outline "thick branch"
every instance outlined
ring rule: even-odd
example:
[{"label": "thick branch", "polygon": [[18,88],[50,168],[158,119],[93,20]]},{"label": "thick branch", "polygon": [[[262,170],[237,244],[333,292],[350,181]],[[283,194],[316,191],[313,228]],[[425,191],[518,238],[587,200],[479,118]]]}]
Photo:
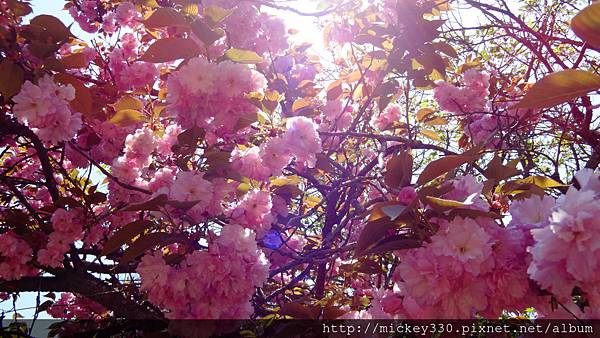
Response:
[{"label": "thick branch", "polygon": [[58,189],[54,178],[53,169],[49,159],[48,151],[47,150],[37,135],[31,130],[25,126],[15,121],[8,120],[4,115],[0,119],[0,135],[17,135],[25,137],[31,140],[32,143],[37,152],[45,179],[45,184],[51,196],[53,201],[56,201],[59,197]]},{"label": "thick branch", "polygon": [[161,314],[150,308],[141,305],[132,300],[127,298],[123,292],[115,289],[100,280],[89,274],[80,272],[66,272],[54,277],[26,277],[13,281],[0,282],[0,292],[52,291],[57,292],[72,292],[80,294],[102,305],[108,309],[113,311],[115,317],[119,318],[136,319],[153,319],[162,318]]}]

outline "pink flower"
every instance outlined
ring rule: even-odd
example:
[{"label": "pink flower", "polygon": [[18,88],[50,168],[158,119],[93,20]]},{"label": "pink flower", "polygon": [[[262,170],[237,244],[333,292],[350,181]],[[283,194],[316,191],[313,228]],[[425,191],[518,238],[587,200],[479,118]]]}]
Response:
[{"label": "pink flower", "polygon": [[511,224],[530,224],[547,223],[548,219],[555,204],[555,199],[549,196],[542,196],[534,195],[526,199],[516,200],[510,206],[510,214],[512,217]]},{"label": "pink flower", "polygon": [[204,179],[202,173],[197,173],[190,171],[180,171],[177,175],[170,189],[169,198],[177,201],[196,202],[196,203],[192,208],[188,210],[188,214],[197,220],[201,219],[212,199],[214,191],[211,182]]},{"label": "pink flower", "polygon": [[136,9],[134,4],[130,2],[121,2],[115,12],[115,18],[117,26],[130,26],[135,25],[135,20],[139,15]]},{"label": "pink flower", "polygon": [[153,131],[146,127],[136,130],[134,134],[131,134],[126,137],[125,144],[125,156],[130,160],[132,160],[140,164],[139,166],[143,166],[147,161],[150,154],[154,151],[156,147],[156,143]]},{"label": "pink flower", "polygon": [[92,319],[99,319],[108,315],[108,310],[101,305],[87,298],[81,297],[68,292],[63,292],[58,300],[47,310],[48,314],[55,318],[87,320]]},{"label": "pink flower", "polygon": [[[590,189],[584,189],[578,190],[571,186],[565,195],[561,196],[551,214],[545,227],[531,230],[535,243],[530,249],[533,259],[528,271],[532,279],[539,283],[541,287],[551,292],[562,299],[569,299],[573,288],[577,286],[584,292],[593,294],[598,281],[595,271],[600,267],[600,224],[597,220],[600,216],[600,190]],[[596,188],[595,184],[589,187],[586,181],[584,187]]]},{"label": "pink flower", "polygon": [[442,228],[431,238],[432,242],[430,246],[432,251],[437,255],[452,257],[463,263],[466,270],[476,275],[480,273],[484,263],[491,255],[491,251],[490,246],[491,238],[479,224],[473,220],[464,218],[455,218],[452,222]]},{"label": "pink flower", "polygon": [[454,189],[442,196],[444,199],[448,199],[458,201],[468,205],[468,208],[487,211],[489,209],[489,205],[485,200],[481,198],[481,193],[483,188],[483,184],[478,182],[473,175],[468,174],[468,175],[458,177],[451,182]]},{"label": "pink flower", "polygon": [[316,154],[322,152],[320,137],[317,130],[317,126],[311,119],[302,116],[290,118],[287,123],[287,130],[282,138],[289,150],[299,162],[307,162],[309,166],[313,166],[316,162]]},{"label": "pink flower", "polygon": [[441,81],[436,83],[437,87],[434,90],[434,97],[441,109],[450,112],[460,115],[477,112],[482,112],[486,111],[489,82],[489,75],[485,73],[477,71],[473,69],[469,69],[464,75],[464,87],[460,87]]},{"label": "pink flower", "polygon": [[407,186],[402,188],[398,195],[399,200],[402,204],[409,205],[414,201],[417,196],[417,194],[415,190],[412,186]]},{"label": "pink flower", "polygon": [[270,229],[272,220],[271,212],[272,204],[271,196],[267,191],[255,190],[248,192],[235,208],[231,212],[231,216],[234,221],[244,227],[255,230],[258,236],[261,237]]},{"label": "pink flower", "polygon": [[67,210],[60,208],[53,213],[51,220],[54,231],[50,235],[46,247],[38,252],[38,260],[41,264],[57,268],[62,266],[65,253],[69,252],[70,246],[74,242],[83,238],[83,230],[82,223],[84,216],[82,211],[78,209],[71,209]]},{"label": "pink flower", "polygon": [[371,120],[371,125],[375,128],[382,131],[392,126],[393,123],[400,120],[401,109],[399,105],[390,105],[382,112],[378,115],[373,117],[372,122]]},{"label": "pink flower", "polygon": [[35,275],[38,271],[28,264],[31,260],[33,255],[31,247],[24,240],[19,238],[14,232],[11,231],[0,234],[0,279],[7,280],[15,280],[25,276]]},{"label": "pink flower", "polygon": [[237,171],[243,176],[262,181],[266,180],[270,175],[271,171],[263,163],[263,161],[260,155],[260,148],[255,146],[242,151],[237,148],[232,152],[231,162],[232,164],[232,168]]},{"label": "pink flower", "polygon": [[74,88],[70,85],[65,86],[56,84],[49,75],[46,75],[39,80],[38,85],[35,85],[29,81],[25,82],[22,87],[21,91],[13,98],[15,105],[13,109],[15,116],[19,121],[31,127],[34,131],[42,140],[55,143],[71,139],[81,127],[82,123],[80,114],[72,112],[69,102],[73,100],[75,96]]},{"label": "pink flower", "polygon": [[261,145],[261,154],[262,160],[264,165],[271,170],[271,175],[276,176],[280,175],[283,169],[290,163],[291,159],[290,153],[286,144],[285,145],[285,141],[280,138],[274,138]]},{"label": "pink flower", "polygon": [[245,98],[245,93],[256,91],[265,85],[264,77],[258,76],[246,66],[228,62],[212,63],[203,58],[199,57],[190,60],[176,72],[171,73],[167,82],[168,91],[167,98],[169,112],[175,116],[177,122],[185,129],[197,126],[204,128],[207,132],[207,139],[230,138],[243,127],[247,126],[245,120],[258,109]]},{"label": "pink flower", "polygon": [[253,311],[250,301],[256,287],[260,287],[268,278],[268,262],[257,246],[254,232],[236,225],[227,225],[221,229],[219,237],[210,243],[208,251],[196,251],[186,256],[184,260],[176,266],[167,266],[160,251],[144,256],[137,269],[140,276],[143,290],[147,291],[149,301],[167,310],[167,319],[247,319]]}]

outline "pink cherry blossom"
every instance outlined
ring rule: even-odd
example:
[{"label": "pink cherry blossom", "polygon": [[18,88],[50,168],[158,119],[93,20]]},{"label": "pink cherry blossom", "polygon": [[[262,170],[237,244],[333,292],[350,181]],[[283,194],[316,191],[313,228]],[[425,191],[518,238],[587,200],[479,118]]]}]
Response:
[{"label": "pink cherry blossom", "polygon": [[398,195],[398,198],[400,202],[406,205],[410,205],[415,199],[417,196],[417,194],[414,188],[410,186],[406,186],[408,187],[403,187],[400,191]]},{"label": "pink cherry blossom", "polygon": [[11,231],[0,234],[0,279],[9,280],[14,280],[19,279],[24,276],[28,276],[36,274],[37,270],[29,264],[32,258],[32,250],[28,243],[26,242]]},{"label": "pink cherry blossom", "polygon": [[231,211],[231,216],[234,221],[244,227],[255,230],[257,236],[261,237],[270,229],[272,220],[273,220],[271,213],[272,201],[270,194],[266,191],[254,190],[247,193],[244,197]]},{"label": "pink cherry blossom", "polygon": [[188,256],[176,267],[167,266],[159,250],[151,255],[145,255],[137,269],[142,281],[142,290],[147,291],[150,301],[168,310],[167,317],[173,319],[239,319],[248,317],[253,310],[249,301],[256,287],[261,286],[266,280],[268,273],[268,263],[263,253],[258,250],[253,232],[236,225],[227,225],[222,229],[218,238],[209,244],[209,251],[196,251]]},{"label": "pink cherry blossom", "polygon": [[42,140],[54,143],[68,140],[73,138],[82,125],[81,114],[72,112],[69,102],[73,100],[75,96],[74,88],[70,85],[65,86],[56,84],[50,76],[46,75],[39,80],[38,86],[29,81],[25,82],[20,92],[13,99],[15,103],[14,113],[16,118],[21,122],[31,127],[34,131]]},{"label": "pink cherry blossom", "polygon": [[258,180],[266,180],[270,176],[271,172],[269,168],[264,165],[263,160],[260,155],[260,148],[255,146],[244,150],[240,150],[236,148],[232,153],[231,161],[233,169],[239,172],[243,176]]},{"label": "pink cherry blossom", "polygon": [[309,166],[313,166],[316,161],[315,154],[322,152],[320,137],[318,133],[316,124],[311,119],[304,117],[295,117],[289,119],[287,123],[287,132],[282,136],[283,141],[287,146],[289,150],[299,162],[307,162]]}]

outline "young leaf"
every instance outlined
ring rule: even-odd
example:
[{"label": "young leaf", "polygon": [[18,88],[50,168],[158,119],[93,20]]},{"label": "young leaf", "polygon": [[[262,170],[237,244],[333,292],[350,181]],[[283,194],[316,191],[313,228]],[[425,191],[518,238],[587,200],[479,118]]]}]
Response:
[{"label": "young leaf", "polygon": [[600,48],[600,3],[596,2],[580,11],[571,21],[571,27],[575,34],[583,40],[596,48]]},{"label": "young leaf", "polygon": [[514,108],[546,108],[555,106],[573,100],[590,92],[600,88],[600,76],[588,71],[571,69],[553,73],[545,77],[532,86],[527,92],[520,102],[515,105]]},{"label": "young leaf", "polygon": [[63,24],[61,20],[53,16],[49,15],[40,15],[30,20],[30,25],[35,27],[36,30],[41,34],[40,38],[47,39],[49,38],[52,42],[66,42],[71,35],[70,30]]},{"label": "young leaf", "polygon": [[438,142],[442,142],[443,141],[439,135],[434,131],[433,130],[421,129],[421,134],[430,139]]},{"label": "young leaf", "polygon": [[391,158],[386,164],[386,171],[384,174],[384,181],[387,186],[394,188],[398,188],[407,185],[411,183],[413,167],[413,159],[412,155],[409,151],[405,151],[396,156]]},{"label": "young leaf", "polygon": [[203,9],[203,15],[210,20],[211,25],[213,26],[217,24],[226,18],[234,12],[234,10],[232,9],[226,9],[221,7],[215,6],[208,6]]},{"label": "young leaf", "polygon": [[225,35],[225,32],[221,29],[212,29],[205,21],[201,19],[196,19],[191,25],[193,33],[206,45],[209,46],[211,45]]},{"label": "young leaf", "polygon": [[403,205],[397,204],[395,205],[391,205],[383,206],[381,209],[383,213],[389,217],[391,221],[394,221],[402,214],[407,210],[407,207]]},{"label": "young leaf", "polygon": [[75,99],[70,102],[71,107],[76,111],[88,116],[93,113],[93,100],[92,93],[89,88],[85,86],[85,85],[82,81],[71,75],[62,73],[54,75],[54,80],[58,83],[65,85],[68,84],[72,85],[75,89]]},{"label": "young leaf", "polygon": [[144,55],[139,59],[142,61],[157,63],[168,62],[183,59],[188,59],[199,55],[202,51],[200,47],[191,39],[174,37],[169,38],[164,38],[156,41],[149,47]]},{"label": "young leaf", "polygon": [[185,17],[176,10],[172,8],[161,7],[156,10],[143,22],[146,28],[152,29],[173,26],[182,26],[186,25],[186,21]]},{"label": "young leaf", "polygon": [[60,61],[66,70],[67,69],[74,69],[87,67],[89,64],[86,56],[82,53],[74,53],[60,59]]},{"label": "young leaf", "polygon": [[109,121],[114,124],[118,126],[125,126],[137,123],[145,120],[145,115],[138,110],[130,109],[124,109],[117,112]]},{"label": "young leaf", "polygon": [[169,238],[167,233],[161,232],[156,233],[152,233],[145,235],[138,239],[126,249],[120,261],[121,264],[125,264],[132,261],[142,254],[146,251],[158,245],[166,245],[170,243]]},{"label": "young leaf", "polygon": [[103,257],[119,249],[122,245],[127,244],[135,237],[151,227],[153,223],[147,220],[139,220],[128,224],[120,228],[104,245],[101,254]]},{"label": "young leaf", "polygon": [[420,247],[423,244],[420,240],[404,238],[404,237],[399,235],[395,235],[387,238],[382,241],[374,247],[365,251],[364,254],[383,254],[392,251],[411,249]]},{"label": "young leaf", "polygon": [[419,185],[423,185],[427,183],[441,175],[446,173],[466,163],[470,163],[479,157],[475,155],[468,155],[464,154],[462,155],[449,155],[436,160],[429,163],[418,178],[417,182]]},{"label": "young leaf", "polygon": [[471,204],[457,201],[444,199],[428,196],[424,197],[425,202],[437,211],[442,212],[453,209],[460,208],[466,208]]},{"label": "young leaf", "polygon": [[427,117],[432,114],[435,113],[435,110],[431,108],[423,108],[419,110],[416,115],[418,121],[422,121]]},{"label": "young leaf", "polygon": [[253,51],[233,48],[228,50],[224,53],[225,58],[238,63],[247,64],[253,64],[263,62],[263,58],[254,52]]},{"label": "young leaf", "polygon": [[123,209],[121,211],[140,211],[144,210],[151,211],[160,211],[160,206],[164,206],[167,202],[168,198],[166,194],[161,194],[145,202],[135,204],[131,204]]},{"label": "young leaf", "polygon": [[392,230],[397,226],[387,218],[382,218],[368,223],[367,223],[363,229],[356,244],[355,251],[356,254],[361,254],[373,246],[388,234]]},{"label": "young leaf", "polygon": [[15,95],[20,91],[21,87],[24,82],[24,73],[23,69],[12,61],[8,59],[4,59],[0,64],[0,92],[4,98],[4,101],[8,101],[7,99]]},{"label": "young leaf", "polygon": [[143,106],[142,102],[138,99],[132,96],[127,95],[122,97],[118,100],[118,101],[111,105],[114,109],[114,110],[118,112],[119,111],[129,109],[138,110],[142,110]]}]

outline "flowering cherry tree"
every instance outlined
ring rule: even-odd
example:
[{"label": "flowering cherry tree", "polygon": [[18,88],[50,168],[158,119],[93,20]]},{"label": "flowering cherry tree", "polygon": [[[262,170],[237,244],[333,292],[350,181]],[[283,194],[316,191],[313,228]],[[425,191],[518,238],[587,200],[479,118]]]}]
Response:
[{"label": "flowering cherry tree", "polygon": [[[61,20],[46,14],[34,16],[27,0],[4,0],[0,2],[0,299],[15,299],[27,291],[45,295],[35,311],[66,319],[93,319],[100,323],[115,319],[394,318],[496,318],[507,315],[546,318],[598,318],[600,311],[600,177],[599,89],[600,5],[576,1],[568,8],[560,1],[527,1],[517,5],[501,1],[447,0],[324,1],[319,12],[304,13],[283,1],[185,0],[65,0],[65,9],[89,37],[77,37]],[[323,27],[326,55],[317,56],[309,44],[293,44],[294,34],[274,12],[313,16]],[[461,13],[479,16],[476,25],[459,20]]]}]

